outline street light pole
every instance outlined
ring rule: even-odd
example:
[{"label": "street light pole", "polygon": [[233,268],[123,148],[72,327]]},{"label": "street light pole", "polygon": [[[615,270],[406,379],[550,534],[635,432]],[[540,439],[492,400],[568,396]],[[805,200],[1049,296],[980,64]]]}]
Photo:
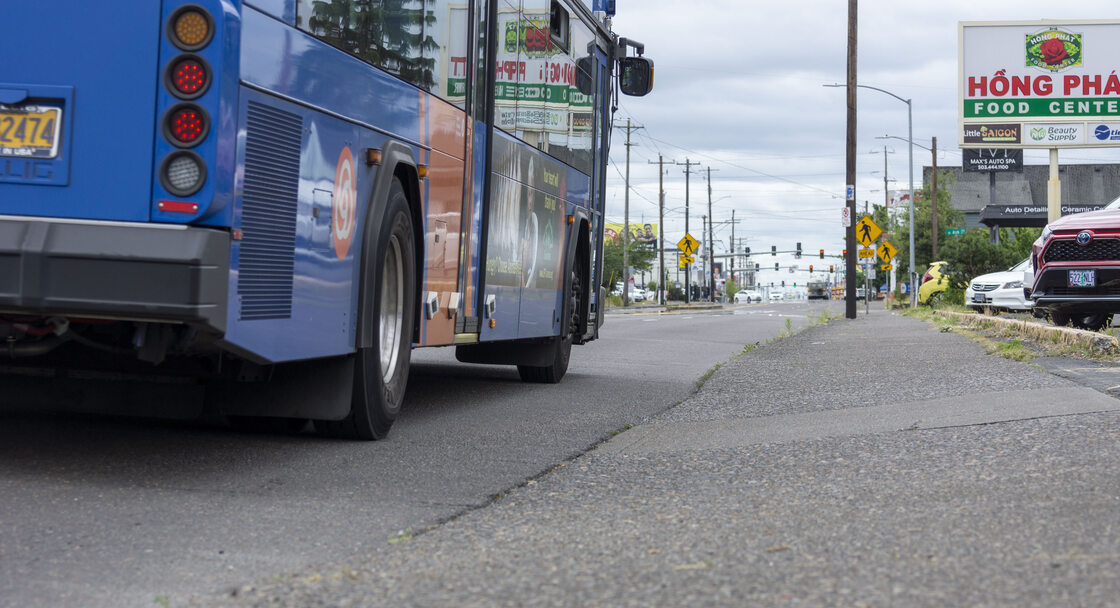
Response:
[{"label": "street light pole", "polygon": [[[911,306],[916,306],[916,296],[917,290],[915,270],[914,233],[914,207],[915,203],[914,195],[913,158],[912,99],[906,99],[880,88],[867,85],[857,84],[857,87],[875,90],[895,98],[907,105],[908,117],[908,134],[909,178],[910,182],[909,189],[910,202],[909,207],[909,263]],[[831,87],[845,87],[848,85],[836,84],[822,86]]]}]

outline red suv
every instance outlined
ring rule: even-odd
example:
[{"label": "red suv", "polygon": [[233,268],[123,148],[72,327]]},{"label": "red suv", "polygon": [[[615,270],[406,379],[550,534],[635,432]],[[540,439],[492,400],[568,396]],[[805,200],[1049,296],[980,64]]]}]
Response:
[{"label": "red suv", "polygon": [[1100,210],[1064,216],[1046,226],[1040,238],[1034,243],[1032,253],[1033,283],[1028,280],[1023,283],[1032,285],[1030,296],[1034,302],[1036,311],[1047,312],[1055,325],[1065,325],[1072,322],[1075,327],[1096,331],[1109,323],[1114,313],[1120,312],[1120,198]]}]

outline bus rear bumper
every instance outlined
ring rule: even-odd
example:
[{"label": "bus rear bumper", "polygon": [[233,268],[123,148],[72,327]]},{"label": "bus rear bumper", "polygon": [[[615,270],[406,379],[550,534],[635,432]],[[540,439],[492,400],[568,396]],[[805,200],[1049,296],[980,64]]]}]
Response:
[{"label": "bus rear bumper", "polygon": [[111,222],[86,222],[0,216],[0,312],[28,315],[81,316],[163,322],[182,322],[224,333],[226,324],[230,247],[230,233],[220,229]]}]

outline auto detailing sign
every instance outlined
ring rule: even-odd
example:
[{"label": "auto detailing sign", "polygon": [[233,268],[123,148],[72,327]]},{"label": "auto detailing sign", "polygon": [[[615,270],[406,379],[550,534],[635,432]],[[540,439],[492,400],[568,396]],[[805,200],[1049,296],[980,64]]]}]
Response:
[{"label": "auto detailing sign", "polygon": [[[960,60],[959,67],[959,142],[962,146],[973,147],[1000,142],[1000,147],[1083,147],[1089,145],[1120,145],[1120,137],[1113,138],[1112,130],[1120,121],[1120,21],[1086,21],[1072,22],[1035,21],[1031,22],[962,22],[959,27]],[[980,127],[1006,127],[1013,124],[1018,126],[1018,141],[980,136]]]}]

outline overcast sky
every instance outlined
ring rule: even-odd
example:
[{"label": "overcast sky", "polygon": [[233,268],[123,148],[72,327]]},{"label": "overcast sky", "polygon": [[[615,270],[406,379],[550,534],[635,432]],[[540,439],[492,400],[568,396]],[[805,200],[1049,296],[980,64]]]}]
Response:
[{"label": "overcast sky", "polygon": [[[707,170],[710,166],[716,253],[727,251],[734,210],[736,242],[753,250],[792,249],[799,240],[806,251],[839,254],[845,243],[841,219],[845,180],[845,89],[821,86],[846,81],[847,0],[784,0],[780,2],[717,0],[684,3],[677,0],[618,0],[613,29],[620,35],[643,42],[656,67],[655,90],[644,98],[623,97],[615,115],[607,200],[608,222],[624,220],[625,122],[644,127],[632,134],[630,223],[657,222],[658,154],[668,163],[701,162],[691,177],[689,232],[701,240],[701,215],[708,215]],[[960,166],[956,113],[959,22],[1050,19],[1120,19],[1120,4],[1100,1],[1065,3],[1019,0],[1015,2],[859,0],[858,83],[885,89],[904,99],[912,99],[914,143],[928,148],[937,136],[939,166]],[[860,88],[858,100],[857,200],[882,204],[884,145],[891,190],[909,188],[906,104],[876,91]],[[666,165],[666,249],[684,235],[685,166]],[[1099,148],[1090,150],[1062,150],[1061,162],[1120,162],[1120,149]],[[931,165],[930,151],[914,146],[914,189],[921,188],[921,167]],[[1046,151],[1026,151],[1026,164],[1046,164]],[[759,262],[773,266],[768,255]]]}]

